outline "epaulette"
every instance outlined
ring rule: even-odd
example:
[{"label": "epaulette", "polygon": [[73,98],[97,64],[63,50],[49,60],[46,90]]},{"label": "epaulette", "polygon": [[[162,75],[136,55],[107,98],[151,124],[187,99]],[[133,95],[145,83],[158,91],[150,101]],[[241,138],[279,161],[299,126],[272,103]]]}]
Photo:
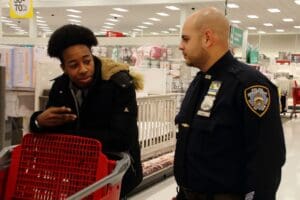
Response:
[{"label": "epaulette", "polygon": [[133,84],[133,81],[128,72],[124,71],[121,71],[111,76],[110,80],[111,80],[119,86],[123,88],[127,88]]}]

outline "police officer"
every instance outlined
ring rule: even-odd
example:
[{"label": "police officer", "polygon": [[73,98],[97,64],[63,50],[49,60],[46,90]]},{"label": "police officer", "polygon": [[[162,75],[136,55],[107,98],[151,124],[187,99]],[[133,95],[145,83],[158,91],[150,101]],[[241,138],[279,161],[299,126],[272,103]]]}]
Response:
[{"label": "police officer", "polygon": [[182,31],[182,39],[179,47],[183,54],[187,65],[197,67],[200,71],[190,85],[175,121],[179,129],[176,146],[174,170],[175,178],[179,188],[176,200],[245,200],[275,200],[277,191],[281,178],[281,169],[285,161],[285,146],[282,126],[279,111],[279,100],[276,87],[263,75],[255,69],[235,59],[230,52],[228,43],[229,33],[229,23],[225,16],[216,8],[208,7],[195,12],[187,18]]}]

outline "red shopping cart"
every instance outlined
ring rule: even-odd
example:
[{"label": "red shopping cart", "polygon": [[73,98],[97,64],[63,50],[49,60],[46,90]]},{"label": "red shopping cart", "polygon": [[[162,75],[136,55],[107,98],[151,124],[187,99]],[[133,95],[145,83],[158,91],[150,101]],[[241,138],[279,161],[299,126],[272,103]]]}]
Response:
[{"label": "red shopping cart", "polygon": [[94,139],[68,135],[56,134],[28,134],[24,136],[21,144],[17,146],[6,147],[0,153],[0,199],[9,200],[13,199],[44,200],[62,200],[66,199],[71,200],[85,199],[92,200],[118,200],[120,195],[121,183],[123,177],[130,164],[129,154],[121,153],[114,155],[114,159],[118,156],[117,160],[110,160],[101,152],[101,143]]},{"label": "red shopping cart", "polygon": [[292,92],[293,102],[293,106],[292,111],[290,117],[291,119],[293,116],[293,114],[296,118],[297,116],[296,112],[297,108],[297,104],[300,104],[300,87],[298,87],[298,85],[296,81],[294,82],[295,86],[293,87],[292,88]]}]

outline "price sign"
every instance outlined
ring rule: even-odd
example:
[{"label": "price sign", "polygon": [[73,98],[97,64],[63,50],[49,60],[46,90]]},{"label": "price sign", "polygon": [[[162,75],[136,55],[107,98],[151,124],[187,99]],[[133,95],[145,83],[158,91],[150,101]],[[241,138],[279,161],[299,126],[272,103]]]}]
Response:
[{"label": "price sign", "polygon": [[33,14],[33,9],[32,0],[10,0],[9,6],[10,8],[10,17],[13,18],[32,18]]}]

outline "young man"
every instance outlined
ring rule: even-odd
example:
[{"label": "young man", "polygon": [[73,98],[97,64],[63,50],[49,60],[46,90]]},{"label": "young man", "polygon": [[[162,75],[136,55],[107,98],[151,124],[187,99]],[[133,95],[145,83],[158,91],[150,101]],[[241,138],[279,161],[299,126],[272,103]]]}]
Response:
[{"label": "young man", "polygon": [[280,116],[277,89],[268,79],[255,69],[235,59],[229,51],[229,22],[221,12],[215,8],[208,7],[199,10],[187,18],[182,31],[182,40],[179,47],[183,54],[187,65],[199,68],[200,71],[190,85],[175,121],[179,128],[176,147],[174,170],[175,177],[180,189],[177,199],[202,200],[275,200],[281,177],[281,169],[285,161],[285,146],[282,126]]},{"label": "young man", "polygon": [[102,144],[103,152],[127,152],[131,155],[132,161],[131,166],[128,170],[123,178],[121,193],[123,200],[129,192],[141,182],[142,178],[142,171],[140,157],[140,150],[138,140],[137,115],[137,105],[135,93],[135,89],[139,82],[138,80],[128,74],[128,66],[126,65],[107,60],[102,60],[92,55],[91,47],[97,45],[97,40],[92,31],[82,26],[73,25],[69,24],[61,27],[54,32],[51,36],[48,45],[48,53],[50,57],[54,57],[60,59],[63,74],[55,79],[49,94],[49,99],[45,110],[36,112],[31,116],[30,127],[31,131],[35,133],[51,132],[58,133],[71,134],[98,139]]}]

